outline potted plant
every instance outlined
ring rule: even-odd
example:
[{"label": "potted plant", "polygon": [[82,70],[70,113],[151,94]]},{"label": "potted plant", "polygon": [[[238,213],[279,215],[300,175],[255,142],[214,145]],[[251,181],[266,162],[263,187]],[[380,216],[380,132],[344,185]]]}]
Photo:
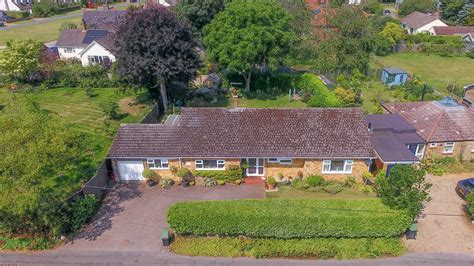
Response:
[{"label": "potted plant", "polygon": [[188,168],[183,167],[179,169],[176,174],[181,178],[181,186],[184,188],[188,187],[190,182],[194,181],[194,178],[191,172]]},{"label": "potted plant", "polygon": [[156,185],[160,180],[160,176],[154,171],[150,169],[145,169],[144,171],[143,169],[142,175],[146,180],[148,187],[152,187]]},{"label": "potted plant", "polygon": [[239,96],[238,89],[234,87],[232,87],[231,90],[232,98],[238,98]]},{"label": "potted plant", "polygon": [[416,223],[412,223],[406,232],[406,239],[414,239],[416,240],[417,231],[418,231],[417,225]]},{"label": "potted plant", "polygon": [[274,177],[270,176],[271,177],[268,177],[267,181],[267,185],[269,190],[274,190],[276,186],[277,183]]}]

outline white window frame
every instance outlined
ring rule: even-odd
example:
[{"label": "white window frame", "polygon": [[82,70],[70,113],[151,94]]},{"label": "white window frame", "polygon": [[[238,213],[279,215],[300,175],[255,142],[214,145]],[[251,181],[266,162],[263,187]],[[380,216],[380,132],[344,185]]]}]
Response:
[{"label": "white window frame", "polygon": [[[454,152],[455,142],[446,142],[445,144],[444,142],[443,154],[452,154]],[[448,146],[448,150],[447,148]]]},{"label": "white window frame", "polygon": [[437,147],[437,143],[430,143],[429,146],[431,148],[436,148]]},{"label": "white window frame", "polygon": [[[245,172],[246,176],[265,176],[265,159],[260,157],[250,157],[248,158],[241,158],[241,163],[244,159],[247,164],[249,164],[249,159],[255,159],[256,161],[256,166],[255,164],[256,169],[256,173],[250,173],[249,174],[248,169],[249,168],[245,169]],[[262,174],[259,174],[258,171],[260,167],[262,170]],[[260,160],[262,160],[262,164],[260,164]]]},{"label": "white window frame", "polygon": [[74,47],[65,47],[64,50],[65,53],[71,54],[75,54],[76,52]]},{"label": "white window frame", "polygon": [[[352,174],[353,166],[354,163],[353,160],[323,160],[322,169],[322,173],[325,174]],[[344,161],[343,171],[332,171],[330,170],[331,166],[331,163],[334,161]],[[349,167],[350,167],[350,170],[349,171],[345,170]]]},{"label": "white window frame", "polygon": [[[422,144],[418,144],[416,150],[415,155],[418,159],[422,159],[423,157],[426,145]],[[420,146],[422,147],[421,152],[420,150]]]},{"label": "white window frame", "polygon": [[293,161],[293,159],[289,157],[270,157],[272,158],[267,158],[267,162],[270,163],[275,163],[285,165],[291,165]]},{"label": "white window frame", "polygon": [[[198,159],[200,160],[195,160],[195,169],[198,170],[225,170],[225,160],[217,159]],[[212,161],[216,161],[217,168],[204,168],[203,161],[205,160]],[[198,165],[201,165],[201,167],[198,167]],[[218,167],[221,165],[223,167]]]},{"label": "white window frame", "polygon": [[[149,169],[169,169],[169,163],[168,159],[164,158],[147,158],[147,164]],[[160,160],[160,166],[158,167],[156,167],[156,160]],[[152,167],[149,165],[153,164],[154,166]],[[167,166],[162,166],[165,165]]]}]

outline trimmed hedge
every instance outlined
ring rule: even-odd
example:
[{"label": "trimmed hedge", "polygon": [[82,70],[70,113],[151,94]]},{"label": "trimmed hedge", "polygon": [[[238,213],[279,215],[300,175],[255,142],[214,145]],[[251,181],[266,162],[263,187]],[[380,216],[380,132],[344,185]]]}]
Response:
[{"label": "trimmed hedge", "polygon": [[222,170],[195,170],[193,174],[197,177],[211,178],[217,180],[226,181],[224,182],[232,183],[235,181],[243,178],[243,172],[242,168],[238,167],[232,167],[232,166],[228,168],[230,169]]},{"label": "trimmed hedge", "polygon": [[230,238],[206,237],[184,237],[178,236],[171,245],[171,250],[176,253],[183,255],[193,256],[236,257],[277,258],[281,257],[288,258],[295,258],[348,259],[371,258],[390,256],[398,256],[404,253],[405,249],[398,238],[380,238],[372,239],[368,238],[356,239],[337,239],[333,238],[319,239],[294,239],[288,240],[266,239],[252,239]]},{"label": "trimmed hedge", "polygon": [[350,200],[341,200],[277,199],[273,200],[244,200],[222,201],[192,202],[184,202],[175,204],[168,210],[168,222],[171,228],[178,234],[237,236],[289,239],[294,238],[345,238],[390,237],[399,236],[407,229],[412,220],[406,211],[393,210],[382,204],[379,199]]}]

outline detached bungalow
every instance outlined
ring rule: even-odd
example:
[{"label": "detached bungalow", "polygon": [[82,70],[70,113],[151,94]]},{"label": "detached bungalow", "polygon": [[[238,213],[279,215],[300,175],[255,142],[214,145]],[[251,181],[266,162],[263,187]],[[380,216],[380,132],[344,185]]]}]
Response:
[{"label": "detached bungalow", "polygon": [[426,14],[416,11],[414,11],[401,19],[402,27],[410,34],[414,34],[428,32],[432,35],[435,34],[434,27],[447,26],[444,22],[440,20],[438,14]]},{"label": "detached bungalow", "polygon": [[395,103],[386,103],[382,104],[383,108],[388,112],[394,114],[398,114],[408,121],[412,126],[416,128],[417,133],[426,141],[427,147],[424,156],[436,155],[443,156],[453,156],[465,160],[469,160],[474,159],[474,109],[459,103],[450,97],[447,97],[439,101],[417,102]]},{"label": "detached bungalow", "polygon": [[328,178],[341,180],[348,176],[361,177],[363,173],[368,171],[371,161],[375,158],[363,112],[360,108],[262,109],[189,108],[183,108],[181,114],[164,124],[133,124],[121,126],[107,156],[112,162],[116,178],[123,181],[134,180],[143,180],[142,171],[146,168],[153,169],[163,177],[175,178],[169,170],[170,166],[186,167],[192,170],[224,170],[233,165],[248,165],[246,176],[251,179],[259,179],[270,176],[276,177],[281,174],[286,178],[318,174]]}]

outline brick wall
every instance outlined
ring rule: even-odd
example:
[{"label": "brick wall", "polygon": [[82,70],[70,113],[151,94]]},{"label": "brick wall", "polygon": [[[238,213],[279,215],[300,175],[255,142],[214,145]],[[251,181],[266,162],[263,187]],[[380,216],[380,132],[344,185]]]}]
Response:
[{"label": "brick wall", "polygon": [[444,142],[442,143],[437,143],[437,147],[431,148],[429,143],[426,148],[425,156],[430,156],[434,155],[443,156],[449,156],[454,157],[458,159],[462,159],[464,161],[469,161],[474,159],[474,153],[471,151],[474,150],[474,141],[465,141],[461,142],[455,142],[453,153],[451,153],[447,154],[443,153],[444,149]]}]

